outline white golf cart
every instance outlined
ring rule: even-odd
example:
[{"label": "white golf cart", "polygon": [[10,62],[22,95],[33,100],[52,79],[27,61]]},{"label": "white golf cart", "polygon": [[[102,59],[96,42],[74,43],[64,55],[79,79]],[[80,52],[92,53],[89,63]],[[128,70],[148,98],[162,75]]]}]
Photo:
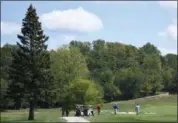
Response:
[{"label": "white golf cart", "polygon": [[93,106],[91,105],[85,105],[77,104],[76,107],[76,112],[75,116],[94,116]]}]

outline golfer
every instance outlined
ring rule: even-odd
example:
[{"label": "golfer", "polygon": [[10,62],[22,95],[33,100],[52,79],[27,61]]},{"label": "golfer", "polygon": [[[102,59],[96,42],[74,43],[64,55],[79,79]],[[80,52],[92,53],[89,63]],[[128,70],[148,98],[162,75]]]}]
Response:
[{"label": "golfer", "polygon": [[66,117],[70,116],[69,115],[69,111],[67,109],[66,111]]},{"label": "golfer", "polygon": [[92,107],[90,105],[89,110],[92,116],[94,116],[94,112]]},{"label": "golfer", "polygon": [[118,109],[118,105],[116,104],[113,106],[115,114],[116,116]]},{"label": "golfer", "polygon": [[138,103],[135,108],[136,114],[139,115],[140,109],[140,105]]},{"label": "golfer", "polygon": [[61,108],[62,112],[62,117],[64,117],[65,113],[65,111],[63,107]]},{"label": "golfer", "polygon": [[100,114],[101,106],[99,103],[97,106],[98,116]]}]

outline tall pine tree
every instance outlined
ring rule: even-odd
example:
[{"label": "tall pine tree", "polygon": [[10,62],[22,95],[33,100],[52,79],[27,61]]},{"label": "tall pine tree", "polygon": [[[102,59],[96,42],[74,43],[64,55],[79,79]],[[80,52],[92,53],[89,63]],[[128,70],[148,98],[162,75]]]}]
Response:
[{"label": "tall pine tree", "polygon": [[[13,59],[11,67],[9,71],[10,75],[11,82],[9,90],[9,92],[15,99],[19,99],[24,98],[29,102],[29,120],[34,120],[34,111],[35,107],[38,102],[48,102],[53,99],[53,88],[54,86],[53,81],[53,77],[51,73],[50,64],[50,56],[48,51],[47,50],[47,45],[45,44],[48,39],[48,37],[44,35],[39,18],[37,15],[36,10],[32,5],[30,5],[27,11],[25,18],[24,18],[22,23],[21,34],[17,36],[20,41],[21,42],[17,42],[18,48],[19,46],[18,50],[13,53]],[[14,93],[15,95],[12,94]]]}]

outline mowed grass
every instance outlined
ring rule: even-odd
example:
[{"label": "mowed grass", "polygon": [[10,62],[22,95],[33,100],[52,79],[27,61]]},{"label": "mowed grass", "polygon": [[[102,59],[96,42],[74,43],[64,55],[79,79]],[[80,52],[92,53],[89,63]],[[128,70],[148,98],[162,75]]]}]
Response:
[{"label": "mowed grass", "polygon": [[[61,116],[61,110],[58,108],[54,108],[56,109],[36,109],[35,112],[35,120],[31,121],[34,122],[62,122],[66,121],[62,119]],[[21,110],[9,110],[5,112],[1,112],[1,121],[6,121],[10,122],[10,121],[14,122],[12,121],[24,122],[28,121],[28,109],[23,109]]]},{"label": "mowed grass", "polygon": [[[133,100],[116,102],[108,103],[103,105],[103,112],[98,116],[86,118],[89,120],[95,122],[177,122],[177,95],[170,95],[168,96],[160,97],[148,98],[144,98]],[[119,111],[122,112],[134,112],[135,106],[137,103],[140,104],[141,108],[141,112],[140,115],[126,114],[119,114],[115,115],[112,113],[110,112],[114,112],[112,108],[114,103],[120,104],[119,105]],[[157,114],[144,114],[144,112],[155,113]]]},{"label": "mowed grass", "polygon": [[[176,122],[177,120],[177,96],[175,95],[172,95],[164,97],[149,98],[145,98],[133,100],[108,103],[103,105],[102,111],[100,115],[98,116],[96,111],[94,112],[96,116],[92,117],[83,117],[86,119],[92,122],[170,122]],[[61,112],[60,108],[57,108],[53,109],[36,109],[35,112],[35,120],[32,122],[64,122],[64,121],[61,117]],[[6,112],[1,112],[1,121],[14,121],[23,122],[28,121],[28,109],[24,109],[22,110],[9,110]],[[112,108],[114,103],[118,103],[119,105],[119,111],[122,112],[134,112],[135,104],[139,103],[141,107],[141,114],[137,116],[138,115],[128,114],[120,114],[116,115],[112,114],[113,110]],[[144,112],[148,112],[155,113],[157,114],[144,114]],[[74,112],[70,112],[70,116],[74,116]]]}]

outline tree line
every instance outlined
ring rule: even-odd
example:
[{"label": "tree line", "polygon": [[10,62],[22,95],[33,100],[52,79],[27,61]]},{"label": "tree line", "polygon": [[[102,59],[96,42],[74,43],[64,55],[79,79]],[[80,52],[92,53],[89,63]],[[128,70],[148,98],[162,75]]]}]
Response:
[{"label": "tree line", "polygon": [[21,33],[17,36],[19,40],[16,45],[8,44],[4,45],[1,49],[1,109],[17,109],[29,107],[29,120],[34,120],[34,111],[36,107],[46,108],[57,107],[63,107],[61,108],[71,110],[74,108],[74,104],[93,104],[118,100],[131,99],[150,95],[154,95],[161,91],[176,93],[177,87],[177,55],[173,54],[162,55],[156,46],[148,42],[143,46],[139,48],[132,45],[127,45],[117,42],[112,42],[99,39],[91,42],[89,41],[72,41],[66,46],[64,46],[55,50],[48,51],[46,42],[48,41],[49,37],[45,35],[35,9],[31,4],[22,22]]}]

